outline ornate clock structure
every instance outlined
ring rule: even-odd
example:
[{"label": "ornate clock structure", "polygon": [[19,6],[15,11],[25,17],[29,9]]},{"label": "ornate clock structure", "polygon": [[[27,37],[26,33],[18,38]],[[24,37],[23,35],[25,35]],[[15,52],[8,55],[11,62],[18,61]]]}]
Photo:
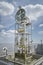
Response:
[{"label": "ornate clock structure", "polygon": [[31,22],[30,22],[28,17],[26,17],[26,13],[24,9],[20,7],[15,16],[16,23],[15,24],[15,31],[16,29],[15,34],[15,46],[14,44],[15,48],[15,61],[17,61],[21,63],[25,64],[26,60],[26,56],[30,53],[30,49],[31,45],[30,46],[31,42],[32,38],[31,39],[32,35],[31,37],[32,33],[32,29]]},{"label": "ornate clock structure", "polygon": [[18,23],[22,22],[25,18],[25,10],[24,9],[20,7],[16,14],[15,18]]}]

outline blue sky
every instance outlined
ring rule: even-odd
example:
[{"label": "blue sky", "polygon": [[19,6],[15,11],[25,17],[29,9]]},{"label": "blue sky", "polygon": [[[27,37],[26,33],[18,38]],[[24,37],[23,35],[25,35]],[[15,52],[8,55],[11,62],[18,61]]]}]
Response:
[{"label": "blue sky", "polygon": [[33,28],[32,31],[32,38],[34,42],[38,42],[39,44],[40,40],[43,40],[43,0],[0,0],[0,43],[7,43],[5,42],[10,43],[14,43],[14,39],[15,35],[14,37],[15,27],[15,14],[18,8],[18,6],[21,6],[25,9],[27,17],[29,17],[32,23]]}]

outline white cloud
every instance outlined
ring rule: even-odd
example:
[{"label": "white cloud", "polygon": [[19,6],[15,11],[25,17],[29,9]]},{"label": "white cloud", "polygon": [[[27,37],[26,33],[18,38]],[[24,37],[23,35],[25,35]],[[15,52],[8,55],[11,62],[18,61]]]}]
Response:
[{"label": "white cloud", "polygon": [[4,26],[2,25],[0,25],[0,29],[4,28]]},{"label": "white cloud", "polygon": [[40,31],[37,33],[42,34],[43,34],[43,31]]},{"label": "white cloud", "polygon": [[33,5],[31,4],[23,7],[26,11],[28,17],[32,20],[37,20],[39,18],[37,17],[43,16],[43,5],[39,4]]},{"label": "white cloud", "polygon": [[14,31],[12,30],[7,30],[9,31],[2,30],[0,33],[0,42],[3,43],[7,43],[5,42],[10,43],[14,43],[14,39],[15,37],[14,33],[15,29]]},{"label": "white cloud", "polygon": [[39,27],[43,27],[43,24],[40,24]]},{"label": "white cloud", "polygon": [[11,15],[14,11],[14,6],[10,3],[6,2],[2,1],[4,2],[0,2],[0,14],[6,16],[7,15]]},{"label": "white cloud", "polygon": [[7,33],[9,33],[14,34],[15,32],[18,33],[16,30],[8,30]]},{"label": "white cloud", "polygon": [[7,30],[9,31],[2,30],[1,33],[2,36],[10,37],[15,35],[15,32],[18,33],[16,30]]},{"label": "white cloud", "polygon": [[14,40],[15,36],[15,32],[18,32],[15,30],[7,30],[9,31],[2,30],[0,33],[0,42],[4,43],[2,42],[6,43],[4,42],[10,43],[14,43],[15,38]]}]

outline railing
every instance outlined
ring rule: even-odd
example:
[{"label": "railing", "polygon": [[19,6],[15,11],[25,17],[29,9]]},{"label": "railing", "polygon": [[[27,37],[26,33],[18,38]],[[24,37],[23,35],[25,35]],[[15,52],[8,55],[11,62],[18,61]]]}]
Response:
[{"label": "railing", "polygon": [[43,63],[43,57],[41,57],[41,58],[37,60],[32,62],[30,65],[40,65],[41,64],[42,65]]}]

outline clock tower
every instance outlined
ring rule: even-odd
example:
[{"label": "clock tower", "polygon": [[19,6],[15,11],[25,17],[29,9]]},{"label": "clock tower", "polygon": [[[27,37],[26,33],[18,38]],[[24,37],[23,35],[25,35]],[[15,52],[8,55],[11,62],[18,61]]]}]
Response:
[{"label": "clock tower", "polygon": [[14,47],[15,45],[14,51],[15,49],[15,61],[18,62],[25,64],[26,62],[26,58],[30,52],[30,46],[31,42],[30,41],[32,40],[31,36],[32,38],[31,33],[32,35],[32,30],[31,23],[29,19],[26,15],[25,9],[24,9],[21,7],[19,7],[19,9],[16,14],[15,17],[15,22],[16,20],[15,27],[15,31],[16,29],[15,34],[15,43]]}]

